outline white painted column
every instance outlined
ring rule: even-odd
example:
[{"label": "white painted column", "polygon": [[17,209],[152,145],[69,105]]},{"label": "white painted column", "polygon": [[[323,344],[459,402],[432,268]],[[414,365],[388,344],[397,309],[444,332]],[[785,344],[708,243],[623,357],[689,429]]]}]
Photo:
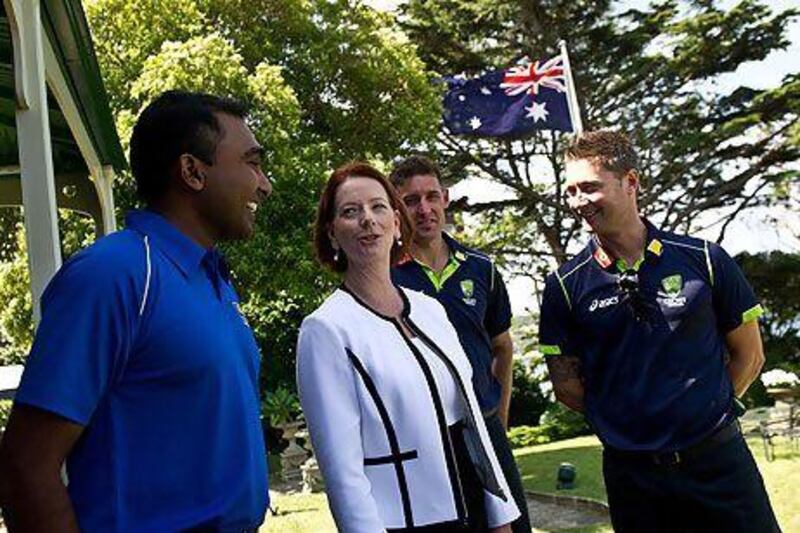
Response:
[{"label": "white painted column", "polygon": [[113,167],[106,165],[92,170],[92,179],[96,188],[102,212],[102,222],[103,224],[102,233],[106,235],[116,230],[115,208],[113,192],[113,184],[115,177],[115,173]]},{"label": "white painted column", "polygon": [[46,92],[40,0],[3,0],[9,22],[13,43],[15,74],[17,136],[21,171],[21,183],[33,302],[34,321],[38,323],[40,316],[40,299],[44,288],[61,264],[60,242],[58,232],[56,198]]}]

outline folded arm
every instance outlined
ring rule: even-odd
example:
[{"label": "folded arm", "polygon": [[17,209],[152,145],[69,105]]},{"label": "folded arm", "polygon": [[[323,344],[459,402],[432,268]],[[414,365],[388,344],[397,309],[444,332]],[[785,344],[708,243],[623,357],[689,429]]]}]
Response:
[{"label": "folded arm", "polygon": [[548,368],[550,380],[553,386],[556,399],[571,409],[582,412],[584,409],[584,387],[581,370],[581,363],[579,358],[575,356],[563,355],[547,355],[546,360]]},{"label": "folded arm", "polygon": [[757,378],[763,366],[765,360],[758,322],[757,320],[752,320],[742,324],[726,334],[725,340],[730,357],[727,366],[727,370],[733,385],[735,395],[739,397],[743,396],[749,387]]}]

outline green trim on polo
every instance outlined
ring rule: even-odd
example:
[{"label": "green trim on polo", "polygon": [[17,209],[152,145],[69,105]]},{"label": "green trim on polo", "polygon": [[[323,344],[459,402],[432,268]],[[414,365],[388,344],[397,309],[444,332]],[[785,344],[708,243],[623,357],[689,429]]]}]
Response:
[{"label": "green trim on polo", "polygon": [[544,355],[561,355],[561,348],[557,345],[539,345],[539,351]]},{"label": "green trim on polo", "polygon": [[753,307],[749,309],[742,313],[742,322],[743,324],[757,319],[763,315],[764,311],[763,307],[759,303]]},{"label": "green trim on polo", "polygon": [[460,261],[456,258],[455,254],[451,253],[448,262],[441,273],[437,273],[427,265],[419,261],[418,262],[429,279],[437,292],[441,290],[445,283],[458,269],[460,265]]},{"label": "green trim on polo", "polygon": [[618,258],[615,263],[616,268],[620,272],[624,272],[630,270],[639,271],[640,267],[644,261],[644,256],[643,256],[636,260],[632,267],[628,267],[627,262],[622,258]]}]

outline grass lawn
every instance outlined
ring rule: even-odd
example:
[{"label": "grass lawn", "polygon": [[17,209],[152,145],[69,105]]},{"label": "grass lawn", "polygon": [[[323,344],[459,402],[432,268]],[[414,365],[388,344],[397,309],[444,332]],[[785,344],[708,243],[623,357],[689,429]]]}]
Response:
[{"label": "grass lawn", "polygon": [[[605,492],[601,472],[601,449],[599,441],[594,437],[582,437],[518,450],[515,454],[521,471],[524,486],[528,489],[543,492],[571,494],[605,501]],[[798,492],[800,485],[800,452],[792,451],[787,441],[780,441],[776,447],[776,459],[772,462],[766,462],[760,438],[747,439],[762,474],[774,508],[783,531],[787,533],[800,533],[800,498]],[[335,531],[335,526],[328,510],[327,501],[323,494],[305,495],[286,495],[276,494],[273,498],[273,508],[277,508],[278,516],[269,515],[260,532],[278,533]],[[575,465],[578,472],[575,489],[568,491],[555,491],[555,475],[560,462],[569,462]],[[559,531],[562,533],[596,533],[612,531],[609,525]]]}]

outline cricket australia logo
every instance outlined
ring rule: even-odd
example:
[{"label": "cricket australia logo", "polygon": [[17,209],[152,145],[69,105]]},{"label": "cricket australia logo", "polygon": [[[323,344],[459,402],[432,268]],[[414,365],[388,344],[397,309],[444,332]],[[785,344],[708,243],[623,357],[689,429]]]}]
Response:
[{"label": "cricket australia logo", "polygon": [[684,296],[679,295],[683,289],[683,282],[681,274],[676,274],[663,278],[661,281],[661,286],[663,290],[659,291],[658,295],[658,299],[661,304],[668,308],[683,307],[688,299]]},{"label": "cricket australia logo", "polygon": [[474,306],[476,305],[476,300],[474,297],[474,284],[473,280],[465,279],[460,282],[460,286],[462,291],[463,296],[463,300],[467,305]]}]

